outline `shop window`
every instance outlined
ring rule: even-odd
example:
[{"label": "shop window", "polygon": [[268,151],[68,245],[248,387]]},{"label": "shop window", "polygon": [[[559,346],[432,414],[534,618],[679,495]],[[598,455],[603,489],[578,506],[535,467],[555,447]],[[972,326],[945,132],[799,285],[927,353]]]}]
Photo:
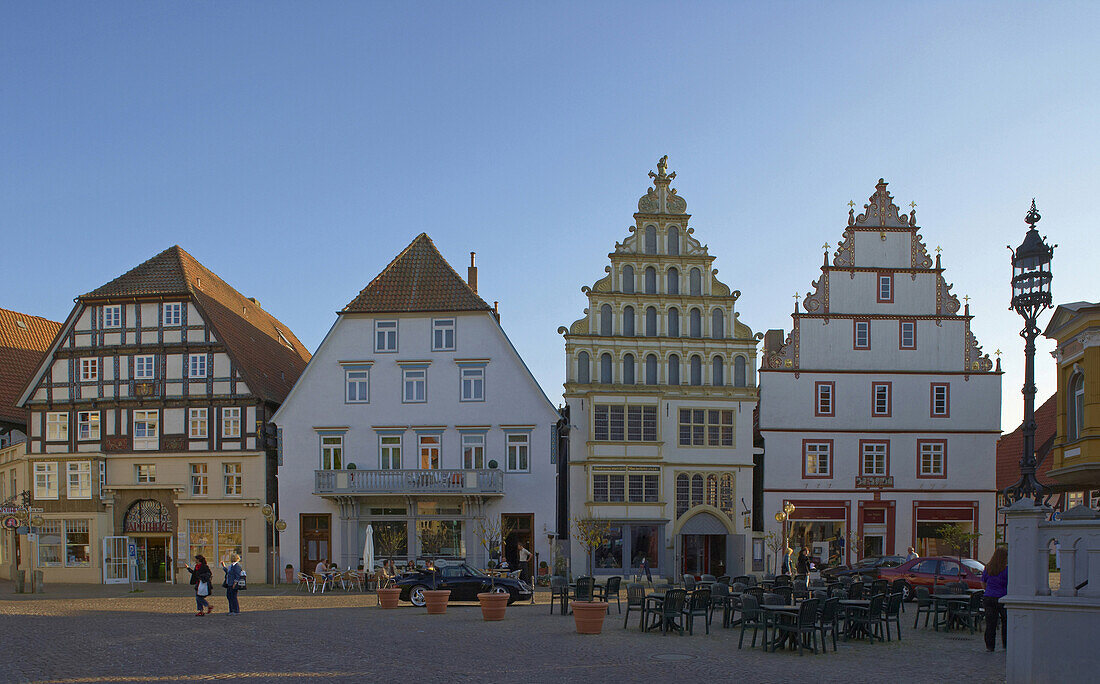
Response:
[{"label": "shop window", "polygon": [[62,565],[63,551],[63,520],[46,520],[43,525],[39,527],[38,548],[39,552],[38,567],[58,567]]},{"label": "shop window", "polygon": [[593,567],[597,569],[621,569],[623,561],[623,529],[621,525],[611,525],[604,542],[593,550]]},{"label": "shop window", "polygon": [[430,557],[461,558],[465,556],[465,550],[463,534],[463,520],[420,520],[417,525],[421,554]]},{"label": "shop window", "polygon": [[64,520],[64,558],[66,567],[90,567],[89,520]]}]

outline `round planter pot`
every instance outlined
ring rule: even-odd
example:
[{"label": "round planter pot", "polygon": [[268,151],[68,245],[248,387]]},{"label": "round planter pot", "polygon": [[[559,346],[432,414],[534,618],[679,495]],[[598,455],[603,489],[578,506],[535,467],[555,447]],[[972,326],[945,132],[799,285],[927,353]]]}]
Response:
[{"label": "round planter pot", "polygon": [[399,603],[399,598],[401,591],[399,588],[383,588],[377,590],[378,602],[379,607],[385,609],[394,609],[398,607]]},{"label": "round planter pot", "polygon": [[425,605],[428,614],[442,614],[446,612],[448,602],[450,594],[450,590],[424,590],[423,593],[425,600]]},{"label": "round planter pot", "polygon": [[477,594],[480,604],[484,621],[498,621],[504,619],[508,602],[510,595],[507,593],[486,592]]},{"label": "round planter pot", "polygon": [[577,634],[601,634],[603,623],[607,614],[608,604],[604,602],[573,602],[571,606],[573,611]]},{"label": "round planter pot", "polygon": [[293,568],[284,568],[284,573],[285,579],[287,584],[293,584],[295,580],[295,574]]}]

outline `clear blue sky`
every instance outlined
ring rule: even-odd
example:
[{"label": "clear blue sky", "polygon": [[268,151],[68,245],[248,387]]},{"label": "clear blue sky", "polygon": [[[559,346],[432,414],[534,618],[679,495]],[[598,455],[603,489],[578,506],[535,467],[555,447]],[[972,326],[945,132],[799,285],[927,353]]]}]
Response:
[{"label": "clear blue sky", "polygon": [[[0,8],[0,215],[5,247],[0,306],[62,320],[74,299],[176,242],[286,323],[314,349],[340,309],[415,235],[425,230],[462,274],[468,251],[478,251],[482,296],[500,302],[504,326],[553,401],[559,402],[565,355],[557,328],[579,318],[586,301],[579,289],[602,276],[607,254],[624,235],[658,157],[667,153],[699,238],[709,245],[722,279],[741,292],[741,319],[756,330],[789,326],[793,291],[805,292],[818,272],[822,242],[838,242],[851,198],[863,204],[880,176],[886,178],[900,206],[915,200],[928,248],[942,245],[947,278],[958,295],[970,294],[978,338],[987,352],[1004,349],[1005,429],[1019,419],[1022,354],[1018,318],[1008,310],[1008,244],[1021,242],[1028,203],[1037,196],[1045,234],[1060,245],[1055,257],[1055,301],[1100,300],[1096,266],[1100,52],[1100,5],[1092,3],[473,3],[135,2],[5,3]],[[1045,341],[1039,351],[1040,401],[1053,391],[1053,362]]]}]

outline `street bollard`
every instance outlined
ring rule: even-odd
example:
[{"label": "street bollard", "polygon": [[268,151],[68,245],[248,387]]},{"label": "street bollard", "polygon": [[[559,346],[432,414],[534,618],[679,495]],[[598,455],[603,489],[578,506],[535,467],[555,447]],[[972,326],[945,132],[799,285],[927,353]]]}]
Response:
[{"label": "street bollard", "polygon": [[25,576],[23,570],[19,570],[14,573],[13,577],[15,586],[15,593],[24,593],[25,589]]},{"label": "street bollard", "polygon": [[34,573],[35,577],[36,593],[46,593],[45,591],[44,572],[40,570],[36,570]]}]

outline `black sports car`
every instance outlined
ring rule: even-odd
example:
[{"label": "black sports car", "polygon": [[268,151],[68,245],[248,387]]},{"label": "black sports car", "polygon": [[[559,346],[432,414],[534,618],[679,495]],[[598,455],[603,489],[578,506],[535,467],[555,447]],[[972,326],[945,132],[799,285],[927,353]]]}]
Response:
[{"label": "black sports car", "polygon": [[844,576],[851,576],[862,579],[866,578],[877,579],[879,568],[897,567],[905,562],[905,556],[889,555],[891,556],[873,556],[864,558],[853,565],[843,565],[827,568],[821,571],[822,576],[828,580],[834,580]]},{"label": "black sports car", "polygon": [[422,607],[425,603],[423,590],[451,590],[449,601],[477,601],[477,594],[485,592],[509,593],[509,605],[518,600],[530,600],[533,591],[528,584],[521,580],[508,577],[492,578],[480,571],[463,563],[446,565],[432,569],[418,570],[403,574],[394,584],[401,589],[400,599]]}]

